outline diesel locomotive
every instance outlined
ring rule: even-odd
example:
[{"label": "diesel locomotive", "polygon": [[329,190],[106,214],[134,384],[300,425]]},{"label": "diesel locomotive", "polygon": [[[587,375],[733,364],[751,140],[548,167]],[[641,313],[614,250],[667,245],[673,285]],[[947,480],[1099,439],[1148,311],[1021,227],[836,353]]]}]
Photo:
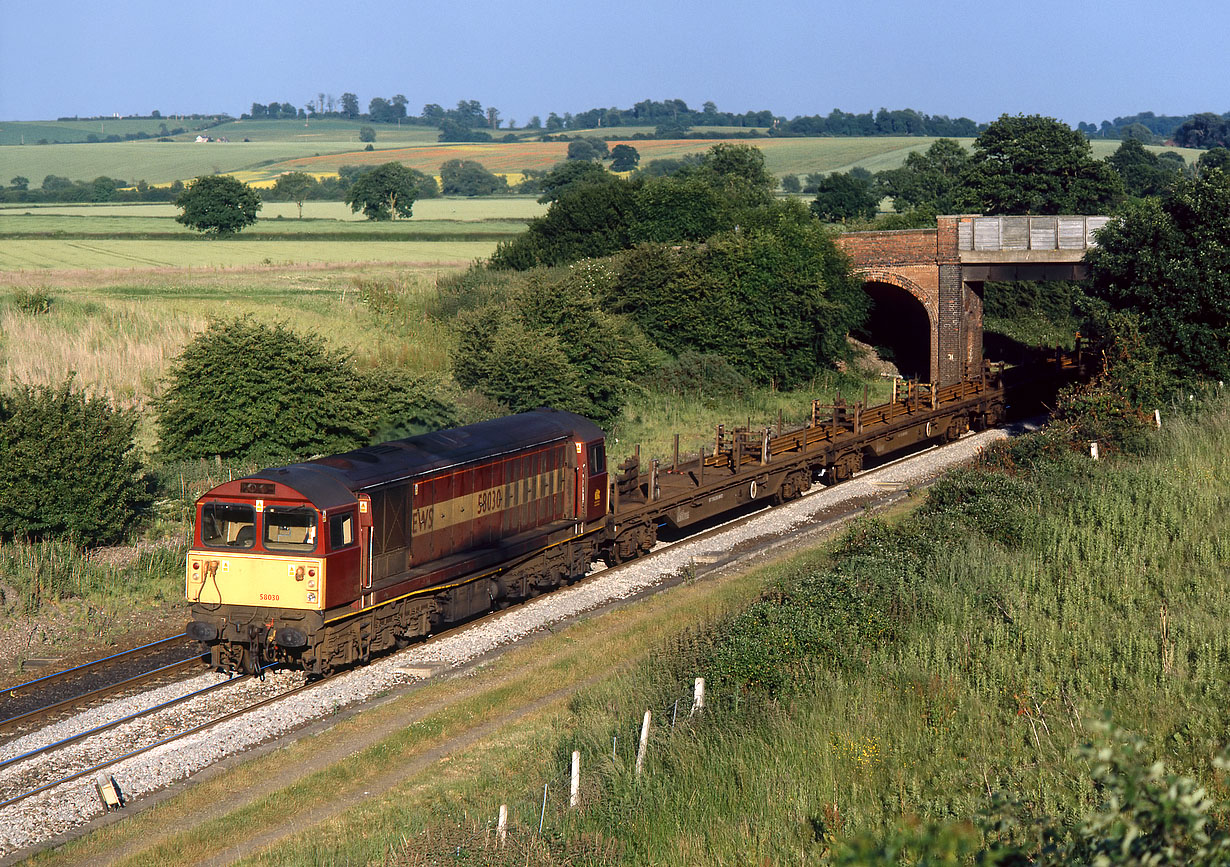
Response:
[{"label": "diesel locomotive", "polygon": [[604,434],[594,423],[571,413],[546,409],[380,444],[329,457],[261,471],[214,487],[197,501],[193,542],[187,558],[188,634],[209,647],[212,665],[222,670],[253,670],[278,662],[321,675],[473,615],[583,577],[597,553],[608,510]]}]

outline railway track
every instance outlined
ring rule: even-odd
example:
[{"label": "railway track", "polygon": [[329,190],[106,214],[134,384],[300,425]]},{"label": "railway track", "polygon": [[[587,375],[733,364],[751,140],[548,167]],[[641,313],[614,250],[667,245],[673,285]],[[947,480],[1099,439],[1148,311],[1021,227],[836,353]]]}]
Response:
[{"label": "railway track", "polygon": [[[232,687],[253,679],[254,675],[242,675],[213,683],[91,728],[0,761],[0,809],[62,784],[104,771],[114,765],[265,706],[311,687],[313,683],[303,683],[224,712],[205,721],[185,726],[175,726],[172,733],[154,737],[139,745],[120,741],[119,749],[112,748],[92,757],[85,751],[62,765],[66,770],[47,771],[55,765],[49,758],[75,744],[81,744],[103,733],[147,719],[216,691]],[[159,731],[162,727],[156,726],[145,731]]]},{"label": "railway track", "polygon": [[205,670],[198,647],[184,633],[153,642],[11,687],[0,694],[0,745],[113,697],[180,679],[192,670]]},{"label": "railway track", "polygon": [[[325,684],[338,675],[303,681],[299,673],[286,673],[283,679],[299,681],[268,695],[262,695],[237,707],[227,705],[202,722],[196,710],[180,716],[191,723],[156,722],[157,716],[216,692],[263,680],[271,665],[258,675],[216,676],[223,679],[27,750],[6,757],[0,751],[0,810],[66,783],[92,776],[105,777],[107,770],[120,763],[191,736]],[[122,737],[93,750],[88,742],[104,734],[151,720],[155,722],[131,738]],[[472,621],[442,632],[421,643],[419,647],[447,639],[476,625]],[[60,755],[73,746],[79,747],[76,753],[61,760]],[[199,664],[199,657],[193,657],[190,662]]]}]

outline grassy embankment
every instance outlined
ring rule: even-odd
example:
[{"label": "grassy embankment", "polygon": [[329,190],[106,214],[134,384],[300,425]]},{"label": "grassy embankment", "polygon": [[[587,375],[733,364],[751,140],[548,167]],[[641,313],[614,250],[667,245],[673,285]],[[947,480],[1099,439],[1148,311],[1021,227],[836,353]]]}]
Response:
[{"label": "grassy embankment", "polygon": [[[1141,735],[1171,768],[1205,780],[1224,820],[1230,788],[1209,763],[1225,744],[1227,689],[1222,672],[1230,647],[1219,614],[1230,600],[1222,566],[1230,552],[1230,415],[1218,406],[1197,420],[1172,417],[1149,457],[1092,461],[1077,452],[1042,458],[1040,448],[1017,449],[1014,476],[963,475],[932,503],[891,523],[863,523],[835,548],[724,582],[696,582],[516,651],[470,678],[436,683],[193,789],[165,805],[35,861],[54,865],[120,853],[122,864],[153,864],[189,850],[204,858],[230,845],[246,864],[418,864],[820,863],[852,837],[885,834],[904,821],[964,823],[986,806],[992,792],[1011,791],[1032,813],[1072,824],[1099,799],[1072,747],[1088,739],[1103,712]],[[676,699],[685,712],[694,675],[709,677],[709,711],[700,721],[671,720]],[[636,729],[646,707],[655,713],[646,770],[638,780],[633,770]],[[573,748],[582,751],[582,809],[566,810],[568,761]],[[491,830],[500,803],[512,808],[512,843],[501,851]],[[544,833],[537,835],[544,783],[549,787]]]}]

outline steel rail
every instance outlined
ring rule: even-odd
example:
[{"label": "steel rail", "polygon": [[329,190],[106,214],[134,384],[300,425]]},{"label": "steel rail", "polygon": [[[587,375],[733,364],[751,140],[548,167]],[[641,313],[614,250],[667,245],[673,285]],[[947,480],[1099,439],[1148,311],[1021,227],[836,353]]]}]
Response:
[{"label": "steel rail", "polygon": [[0,721],[0,730],[10,727],[28,719],[78,703],[82,703],[105,696],[172,670],[188,667],[203,660],[205,656],[198,654],[191,657],[177,661],[106,686],[49,704]]},{"label": "steel rail", "polygon": [[8,688],[2,691],[14,696],[22,689],[49,680],[62,678],[75,672],[80,672],[109,661],[133,654],[172,641],[189,637],[185,632],[180,634],[157,640],[138,647],[127,650],[61,671],[46,675],[37,679]]},{"label": "steel rail", "polygon": [[[0,808],[19,802],[39,793],[96,772],[164,745],[204,730],[315,686],[328,680],[328,678],[306,683],[280,694],[269,697],[209,721],[202,723],[86,769],[44,784],[33,789],[0,802]],[[139,716],[148,714],[220,687],[239,682],[254,675],[245,675],[215,684],[200,691],[114,722],[42,749],[33,751],[25,756],[35,755],[114,726]],[[16,757],[0,765],[6,764],[24,757]]]},{"label": "steel rail", "polygon": [[19,755],[0,761],[0,769],[33,757],[50,753],[63,747],[131,721],[150,715],[225,686],[238,682],[252,676],[247,674],[221,681],[201,689],[133,713]]}]

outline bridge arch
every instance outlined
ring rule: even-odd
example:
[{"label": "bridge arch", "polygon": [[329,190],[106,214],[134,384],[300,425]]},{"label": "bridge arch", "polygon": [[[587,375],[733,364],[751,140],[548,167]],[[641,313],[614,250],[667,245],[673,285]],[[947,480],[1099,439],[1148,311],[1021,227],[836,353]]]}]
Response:
[{"label": "bridge arch", "polygon": [[878,267],[864,267],[853,269],[853,275],[862,281],[864,289],[872,300],[872,307],[863,334],[872,345],[891,348],[893,361],[903,377],[935,382],[938,369],[938,350],[939,316],[936,292],[925,289],[909,277],[890,268]]}]

